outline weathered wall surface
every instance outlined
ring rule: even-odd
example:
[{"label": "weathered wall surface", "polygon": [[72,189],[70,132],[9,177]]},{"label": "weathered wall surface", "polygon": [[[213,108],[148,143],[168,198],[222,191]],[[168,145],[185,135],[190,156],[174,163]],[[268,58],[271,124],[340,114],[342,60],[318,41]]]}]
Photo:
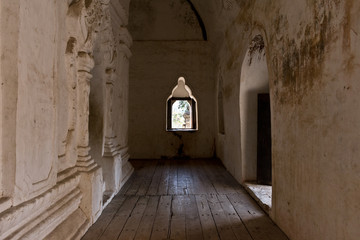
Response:
[{"label": "weathered wall surface", "polygon": [[[201,22],[196,15],[196,10],[193,9],[187,0],[174,0],[168,1],[160,0],[143,2],[138,0],[132,0],[130,6],[129,29],[135,40],[132,50],[133,56],[130,63],[129,130],[129,138],[130,154],[133,158],[190,157],[210,157],[214,155],[215,123],[215,103],[214,60],[212,46],[209,42],[203,40],[205,32],[201,28]],[[166,132],[166,101],[180,76],[185,77],[186,83],[191,89],[198,102],[199,130],[195,132]]]},{"label": "weathered wall surface", "polygon": [[128,77],[129,59],[132,55],[129,48],[132,43],[132,39],[125,26],[127,23],[127,16],[125,11],[120,4],[114,1],[108,11],[108,17],[105,22],[101,25],[94,47],[94,67],[92,70],[93,77],[91,81],[89,126],[91,154],[97,163],[102,167],[105,186],[105,197],[110,199],[119,190],[131,173],[132,169],[128,161],[129,157],[128,148],[128,89]]},{"label": "weathered wall surface", "polygon": [[190,4],[185,0],[132,0],[130,4],[129,29],[135,40],[178,40],[182,39],[187,40],[202,40],[203,38],[201,29],[197,18]]},{"label": "weathered wall surface", "polygon": [[[1,181],[0,186],[0,196],[2,199],[6,199],[13,194],[14,190],[15,166],[14,164],[16,155],[15,150],[16,136],[15,132],[16,127],[13,121],[16,119],[17,89],[18,70],[17,69],[18,55],[13,53],[18,53],[18,42],[19,34],[16,30],[19,26],[19,20],[18,16],[19,12],[19,1],[12,1],[10,2],[2,3],[0,10],[0,16],[1,32],[6,32],[9,34],[1,34],[0,41],[1,55],[7,54],[8,58],[1,58],[0,72],[1,80],[1,106],[0,104],[1,112],[1,139],[0,137],[1,144],[0,177]],[[7,152],[3,151],[7,148]],[[8,203],[4,208],[8,207]]]},{"label": "weathered wall surface", "polygon": [[[210,45],[204,41],[189,41],[165,42],[134,42],[132,50],[134,54],[131,60],[130,69],[130,117],[129,122],[130,126],[129,139],[131,148],[130,151],[131,156],[135,158],[149,158],[172,157],[188,156],[193,158],[210,157],[214,154],[215,92],[213,73],[213,61]],[[186,83],[191,89],[194,96],[197,100],[198,104],[199,130],[195,132],[166,132],[166,100],[171,94],[172,89],[177,85],[177,79],[181,76],[185,77]]]},{"label": "weathered wall surface", "polygon": [[[17,0],[2,2],[0,6],[0,26],[1,30],[0,43],[1,116],[0,181],[0,239],[79,239],[93,222],[99,217],[105,204],[103,200],[105,191],[106,199],[117,193],[131,173],[132,167],[128,162],[127,131],[118,126],[127,126],[127,112],[112,111],[112,104],[127,105],[128,60],[131,55],[129,48],[131,44],[131,38],[125,27],[127,23],[127,5],[123,8],[118,1],[59,1]],[[92,90],[97,97],[93,97],[92,105],[102,105],[102,112],[97,117],[96,122],[101,122],[101,148],[95,148],[94,156],[90,155],[89,132],[89,97]],[[104,38],[98,38],[96,32],[101,32]],[[120,120],[116,127],[112,119]],[[106,44],[106,48],[96,47]],[[100,86],[108,86],[107,91]],[[113,25],[118,30],[112,31]],[[111,73],[117,71],[117,75]]]},{"label": "weathered wall surface", "polygon": [[268,62],[272,115],[273,173],[273,200],[271,216],[290,238],[295,240],[316,239],[337,239],[355,240],[360,236],[359,225],[360,207],[358,203],[360,196],[360,167],[358,163],[360,118],[358,99],[360,68],[359,38],[360,24],[357,15],[360,9],[360,2],[347,0],[348,1],[277,1],[259,1],[253,2],[237,1],[240,6],[238,16],[228,26],[224,40],[220,47],[218,69],[219,74],[224,80],[225,138],[219,138],[219,148],[224,149],[223,161],[229,170],[241,181],[243,177],[239,173],[242,160],[239,156],[238,148],[240,143],[235,135],[236,148],[227,145],[234,141],[234,136],[227,134],[229,129],[237,129],[240,122],[232,119],[230,112],[238,111],[239,105],[235,103],[240,95],[236,90],[226,92],[226,88],[239,89],[240,70],[246,49],[255,31],[260,31],[265,39],[267,64]]},{"label": "weathered wall surface", "polygon": [[[216,132],[216,86],[222,93],[224,120],[224,133],[216,137],[216,151],[228,169],[240,182],[252,175],[245,166],[247,155],[244,149],[244,130],[240,127],[247,117],[242,111],[242,73],[253,79],[255,74],[241,70],[249,44],[254,35],[259,33],[264,37],[271,95],[273,151],[273,200],[271,216],[292,240],[322,239],[331,240],[356,240],[360,234],[360,183],[359,146],[360,113],[358,101],[360,67],[360,24],[358,17],[360,2],[352,0],[336,1],[269,1],[226,0],[213,2],[193,0],[210,32],[210,43],[204,41],[204,32],[190,4],[183,0],[133,1],[132,7],[127,0],[59,1],[13,0],[0,3],[0,113],[0,239],[58,239],[66,237],[78,239],[101,212],[104,205],[103,199],[112,198],[132,171],[127,161],[129,145],[134,158],[172,156],[209,157],[213,155]],[[165,102],[180,75],[185,77],[199,103],[199,132],[177,134],[165,132]],[[136,36],[133,61],[131,65],[131,81],[128,83],[131,36],[126,30],[129,6],[140,11],[131,16],[134,23],[131,27]],[[214,71],[212,49],[218,54]],[[127,108],[128,88],[130,83],[130,109]],[[214,76],[221,80],[222,84],[214,84]],[[130,127],[130,141],[126,139]],[[127,121],[129,109],[131,124]]]},{"label": "weathered wall surface", "polygon": [[[16,175],[15,186],[19,186],[19,188],[15,188],[16,204],[20,202],[25,201],[43,192],[56,182],[56,150],[55,139],[56,113],[54,108],[55,96],[55,87],[54,70],[56,51],[55,37],[57,28],[53,28],[56,21],[56,17],[55,12],[56,4],[52,2],[43,5],[44,10],[41,14],[37,14],[33,17],[34,11],[40,2],[22,1],[20,10],[19,47],[18,52],[21,58],[18,64],[18,91],[16,128]],[[36,45],[30,48],[26,43],[27,41],[36,42]],[[44,18],[49,20],[44,24],[40,24]],[[35,58],[37,61],[31,61]],[[43,134],[44,131],[49,134]],[[27,161],[31,159],[34,161]]]}]

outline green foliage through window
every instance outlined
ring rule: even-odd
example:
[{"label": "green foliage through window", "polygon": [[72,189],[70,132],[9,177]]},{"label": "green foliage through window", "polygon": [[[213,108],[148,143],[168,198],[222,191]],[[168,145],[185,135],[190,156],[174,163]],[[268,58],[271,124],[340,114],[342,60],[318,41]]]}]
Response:
[{"label": "green foliage through window", "polygon": [[172,128],[192,128],[192,119],[191,106],[188,100],[176,100],[172,105],[172,114],[171,118],[172,122]]}]

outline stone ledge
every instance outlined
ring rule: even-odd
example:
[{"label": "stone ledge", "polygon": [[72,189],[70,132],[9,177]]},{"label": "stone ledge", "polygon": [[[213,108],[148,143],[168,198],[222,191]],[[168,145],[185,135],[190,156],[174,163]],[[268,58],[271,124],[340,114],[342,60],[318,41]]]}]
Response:
[{"label": "stone ledge", "polygon": [[243,185],[246,190],[251,196],[259,205],[268,215],[270,214],[272,199],[272,186],[264,185],[257,184],[252,182],[245,182]]}]

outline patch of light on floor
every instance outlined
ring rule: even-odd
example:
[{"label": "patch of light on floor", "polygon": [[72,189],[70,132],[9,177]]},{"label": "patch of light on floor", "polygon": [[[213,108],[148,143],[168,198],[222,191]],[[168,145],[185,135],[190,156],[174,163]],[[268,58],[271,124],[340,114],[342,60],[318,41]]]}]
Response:
[{"label": "patch of light on floor", "polygon": [[254,183],[245,183],[245,187],[246,189],[249,193],[258,203],[263,209],[265,212],[269,213],[270,209],[271,209],[272,197],[272,186],[265,185],[261,185]]}]

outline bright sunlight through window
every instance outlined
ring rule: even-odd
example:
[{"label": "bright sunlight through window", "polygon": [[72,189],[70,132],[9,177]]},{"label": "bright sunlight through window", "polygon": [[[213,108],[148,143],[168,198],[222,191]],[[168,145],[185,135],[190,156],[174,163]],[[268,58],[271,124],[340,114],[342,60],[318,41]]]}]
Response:
[{"label": "bright sunlight through window", "polygon": [[184,128],[192,128],[192,116],[190,103],[186,100],[177,100],[173,103],[172,108],[172,127],[177,129]]},{"label": "bright sunlight through window", "polygon": [[192,94],[191,90],[185,83],[185,79],[182,77],[180,77],[177,84],[172,91],[171,95],[168,97],[166,105],[167,105],[166,112],[166,131],[186,131],[190,132],[198,130],[197,102],[195,98]]}]

